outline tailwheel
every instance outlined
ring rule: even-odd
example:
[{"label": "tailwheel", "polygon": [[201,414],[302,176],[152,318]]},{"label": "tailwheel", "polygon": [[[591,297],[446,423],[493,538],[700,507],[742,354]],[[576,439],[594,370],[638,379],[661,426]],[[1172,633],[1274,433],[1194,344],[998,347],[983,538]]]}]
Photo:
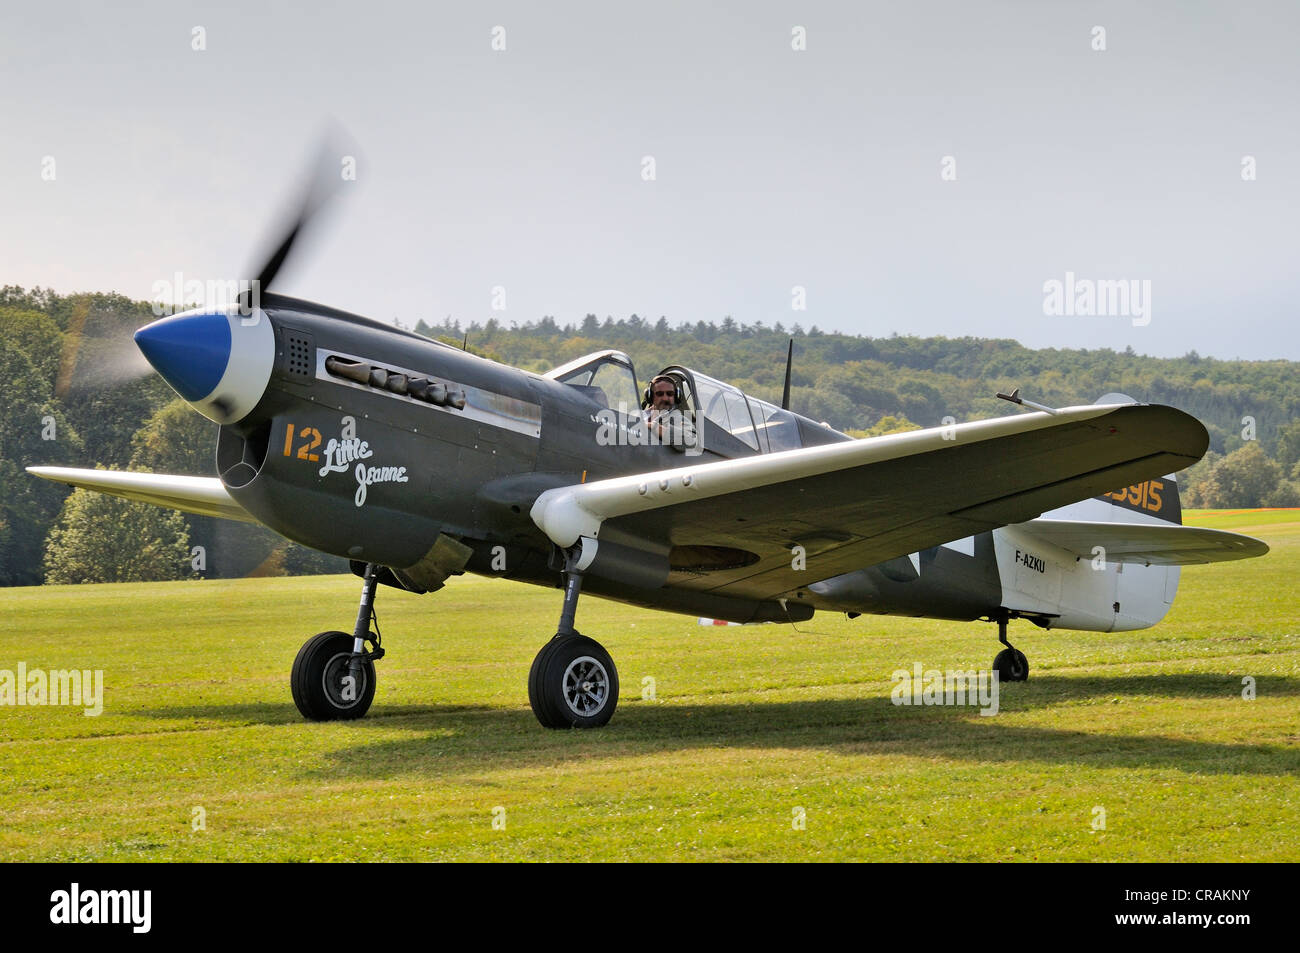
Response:
[{"label": "tailwheel", "polygon": [[999,641],[1006,647],[995,656],[993,667],[997,673],[1000,682],[1016,682],[1028,680],[1029,667],[1026,656],[1007,641],[1007,630],[1010,614],[1004,610],[993,617],[999,627]]},{"label": "tailwheel", "polygon": [[996,656],[992,666],[997,671],[1000,682],[1026,681],[1028,675],[1028,664],[1026,656],[1020,651],[1012,647],[1000,651]]},{"label": "tailwheel", "polygon": [[593,728],[602,726],[609,722],[617,705],[619,686],[617,672],[611,657],[599,643],[576,632],[558,634],[542,648],[534,660],[529,678],[529,702],[539,722],[547,728]]},{"label": "tailwheel", "polygon": [[306,718],[317,721],[358,719],[365,715],[373,700],[376,688],[375,666],[370,658],[363,658],[359,667],[352,665],[354,639],[352,635],[338,631],[327,631],[314,636],[303,645],[293,663],[291,681],[293,699],[298,709]]}]

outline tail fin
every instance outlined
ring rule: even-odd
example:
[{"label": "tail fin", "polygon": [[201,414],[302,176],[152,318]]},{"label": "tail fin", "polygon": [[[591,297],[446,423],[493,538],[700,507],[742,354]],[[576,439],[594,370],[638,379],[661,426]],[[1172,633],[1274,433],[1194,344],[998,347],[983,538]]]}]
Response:
[{"label": "tail fin", "polygon": [[[1171,474],[1162,478],[1149,480],[1137,485],[1117,488],[1100,496],[1068,505],[1042,515],[1047,518],[1109,522],[1148,522],[1153,520],[1178,525],[1182,525],[1182,515],[1176,476]],[[1123,394],[1109,393],[1097,400],[1096,404],[1128,404],[1137,402]],[[1134,517],[1116,510],[1125,510],[1142,516]]]},{"label": "tail fin", "polygon": [[1171,474],[1161,479],[1152,479],[1136,485],[1121,488],[1103,495],[1100,499],[1112,506],[1137,512],[1173,524],[1182,525],[1181,507],[1176,476]]},{"label": "tail fin", "polygon": [[[1176,475],[1171,474],[1159,479],[1152,479],[1140,484],[1116,489],[1099,498],[1109,505],[1154,517],[1162,521],[1178,525],[1182,525],[1182,515]],[[1094,403],[1100,405],[1136,403],[1132,398],[1120,393],[1107,393]]]}]

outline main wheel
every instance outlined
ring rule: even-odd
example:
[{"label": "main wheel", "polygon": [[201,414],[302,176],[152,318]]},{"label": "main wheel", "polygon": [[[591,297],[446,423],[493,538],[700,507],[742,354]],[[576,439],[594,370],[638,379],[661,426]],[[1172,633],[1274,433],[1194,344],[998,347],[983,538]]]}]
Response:
[{"label": "main wheel", "polygon": [[617,704],[619,686],[617,672],[611,657],[600,644],[575,632],[570,635],[558,635],[543,647],[535,659],[529,677],[529,698],[534,713],[541,724],[549,728],[591,728],[603,726],[610,720]]},{"label": "main wheel", "polygon": [[1008,648],[999,652],[995,658],[993,665],[999,676],[1000,682],[1012,682],[1025,681],[1028,676],[1029,668],[1027,659],[1023,653],[1013,648]]},{"label": "main wheel", "polygon": [[297,707],[306,718],[317,721],[357,719],[365,715],[371,704],[376,690],[376,676],[373,660],[363,660],[358,684],[350,684],[348,664],[353,650],[354,636],[338,631],[327,631],[314,636],[303,645],[294,661],[291,676],[292,697]]}]

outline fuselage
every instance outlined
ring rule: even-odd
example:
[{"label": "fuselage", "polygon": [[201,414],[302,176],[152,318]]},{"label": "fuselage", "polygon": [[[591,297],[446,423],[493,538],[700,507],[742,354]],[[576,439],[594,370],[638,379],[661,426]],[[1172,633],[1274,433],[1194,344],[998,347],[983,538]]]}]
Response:
[{"label": "fuselage", "polygon": [[[296,299],[267,295],[256,314],[229,320],[230,367],[218,381],[179,381],[155,361],[174,388],[220,424],[217,471],[230,496],[259,521],[295,542],[356,561],[390,567],[386,582],[420,590],[436,589],[450,574],[473,572],[555,587],[561,581],[551,542],[528,515],[534,500],[545,490],[600,479],[852,439],[681,367],[683,376],[698,406],[702,442],[684,457],[682,447],[635,440],[638,384],[629,360],[613,351],[544,375],[500,364],[416,334]],[[815,609],[973,620],[1007,611],[1046,626],[1103,630],[1149,626],[1164,616],[1177,584],[1177,569],[1128,565],[1097,571],[1009,526],[809,585],[805,602],[787,609],[779,601],[726,597],[687,584],[689,576],[670,574],[667,584],[638,585],[590,574],[584,591],[636,604],[739,621],[805,619]],[[1104,500],[1081,501],[1070,518],[1111,520],[1117,508]],[[737,420],[738,408],[747,408],[746,427],[718,426],[714,420]]]}]

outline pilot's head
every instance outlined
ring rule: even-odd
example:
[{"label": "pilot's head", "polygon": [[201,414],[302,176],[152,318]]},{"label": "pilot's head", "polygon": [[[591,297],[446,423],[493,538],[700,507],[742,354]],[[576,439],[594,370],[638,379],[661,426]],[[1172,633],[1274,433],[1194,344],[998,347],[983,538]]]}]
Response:
[{"label": "pilot's head", "polygon": [[652,380],[650,385],[651,399],[651,405],[655,410],[662,411],[672,410],[675,406],[676,398],[676,384],[672,377],[662,375]]}]

